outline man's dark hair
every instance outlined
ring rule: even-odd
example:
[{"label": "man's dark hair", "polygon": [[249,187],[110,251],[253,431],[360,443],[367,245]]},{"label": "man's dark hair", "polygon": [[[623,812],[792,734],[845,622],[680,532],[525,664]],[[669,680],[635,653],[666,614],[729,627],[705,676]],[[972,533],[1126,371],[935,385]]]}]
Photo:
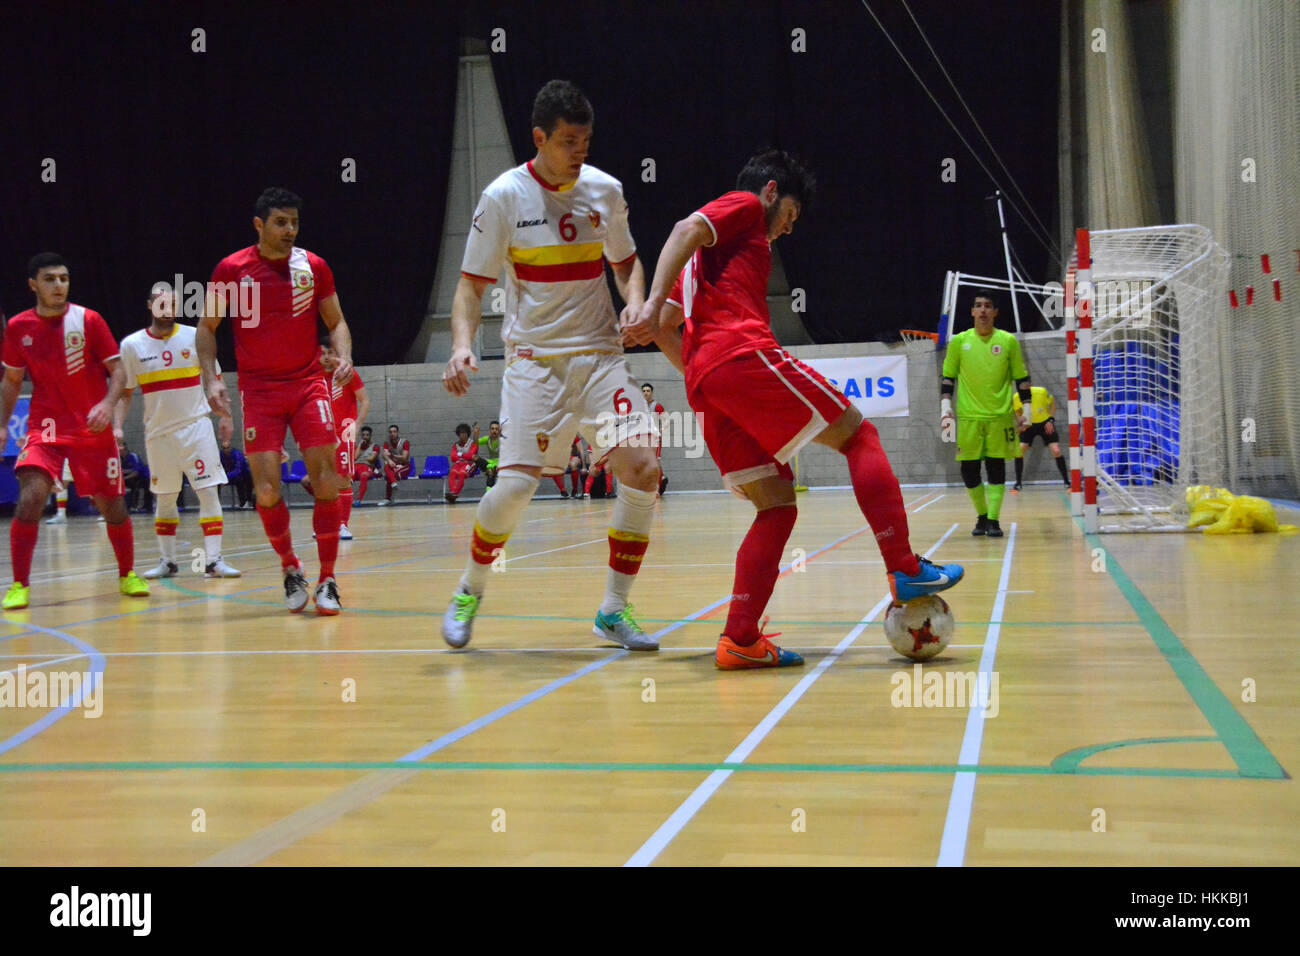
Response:
[{"label": "man's dark hair", "polygon": [[462,422],[455,427],[455,432],[458,436],[463,433],[466,435],[472,434],[472,428],[466,423]]},{"label": "man's dark hair", "polygon": [[395,424],[391,424],[387,427],[390,429],[396,429],[400,430],[399,426]]},{"label": "man's dark hair", "polygon": [[594,114],[590,102],[580,89],[572,83],[564,80],[552,80],[543,86],[535,98],[532,114],[532,125],[543,130],[548,137],[553,133],[560,121],[579,126],[592,125]]},{"label": "man's dark hair", "polygon": [[495,425],[500,425],[500,421],[498,420],[493,420],[488,424],[490,425],[497,424]]},{"label": "man's dark hair", "polygon": [[647,382],[642,384],[641,388],[650,388],[653,393],[654,387],[651,383]]},{"label": "man's dark hair", "polygon": [[786,152],[776,149],[767,149],[750,158],[737,178],[736,189],[759,194],[768,181],[776,181],[778,189],[778,198],[789,196],[800,204],[801,213],[806,213],[811,205],[816,191],[816,181],[814,175]]},{"label": "man's dark hair", "polygon": [[29,261],[28,266],[29,278],[35,279],[43,268],[62,267],[67,268],[67,263],[59,254],[51,252],[45,252],[32,257]]},{"label": "man's dark hair", "polygon": [[372,433],[372,428],[369,426],[363,426],[360,431],[363,433]]},{"label": "man's dark hair", "polygon": [[982,298],[988,300],[990,304],[995,310],[999,308],[999,304],[997,299],[993,294],[986,292],[982,292],[975,295],[972,301],[972,309],[975,305],[975,302]]},{"label": "man's dark hair", "polygon": [[269,217],[272,208],[301,210],[304,201],[297,195],[289,190],[278,187],[267,187],[257,199],[255,205],[255,215],[265,222]]}]

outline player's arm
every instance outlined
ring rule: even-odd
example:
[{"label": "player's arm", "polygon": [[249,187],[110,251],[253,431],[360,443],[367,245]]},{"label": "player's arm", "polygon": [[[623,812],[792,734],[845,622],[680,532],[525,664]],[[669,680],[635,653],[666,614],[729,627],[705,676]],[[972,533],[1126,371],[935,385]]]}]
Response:
[{"label": "player's arm", "polygon": [[1029,427],[1032,421],[1032,402],[1031,381],[1027,374],[1026,376],[1015,380],[1017,394],[1021,401],[1021,417],[1018,425],[1022,430]]},{"label": "player's arm", "polygon": [[955,419],[953,408],[953,400],[956,384],[956,376],[943,376],[941,380],[941,428],[948,428]]},{"label": "player's arm", "polygon": [[108,390],[106,396],[90,410],[87,416],[87,429],[93,433],[99,433],[112,424],[115,408],[123,396],[125,384],[125,372],[120,357],[116,356],[103,362],[104,366],[109,372]]},{"label": "player's arm", "polygon": [[0,422],[5,423],[6,427],[13,413],[25,375],[25,368],[5,365],[3,379],[0,383]]},{"label": "player's arm", "polygon": [[116,439],[124,437],[124,424],[131,406],[133,391],[124,389],[121,397],[114,407],[112,417],[113,433]]},{"label": "player's arm", "polygon": [[200,364],[201,376],[211,409],[224,418],[231,417],[231,409],[223,379],[217,371],[216,360],[216,342],[215,333],[224,316],[226,302],[213,291],[209,291],[205,301],[205,313],[196,326],[195,344]]},{"label": "player's arm", "polygon": [[616,287],[625,304],[620,316],[619,327],[624,327],[635,320],[645,300],[645,283],[644,268],[639,257],[634,254],[631,259],[618,263],[611,263],[611,269],[614,275]]},{"label": "player's arm", "polygon": [[360,432],[365,423],[371,404],[366,388],[363,387],[356,390],[355,394],[358,404],[357,416],[353,426],[353,434],[349,440],[354,441],[359,440]]},{"label": "player's arm", "polygon": [[453,299],[451,323],[452,333],[452,352],[443,373],[443,384],[447,391],[456,396],[464,396],[470,387],[468,372],[478,370],[477,360],[472,351],[473,340],[481,321],[483,294],[491,281],[480,277],[461,274]]},{"label": "player's arm", "polygon": [[639,315],[625,329],[625,336],[636,344],[647,344],[653,340],[658,329],[659,316],[674,283],[688,261],[700,247],[713,243],[714,234],[708,223],[700,216],[693,214],[677,223],[660,253],[652,283]]},{"label": "player's arm", "polygon": [[677,370],[684,375],[684,365],[682,357],[682,337],[681,326],[684,321],[684,313],[680,306],[669,301],[664,306],[659,315],[658,329],[653,340],[663,354]]},{"label": "player's arm", "polygon": [[342,312],[337,293],[333,294],[319,301],[318,306],[322,320],[329,331],[332,346],[338,356],[337,366],[333,376],[334,381],[341,385],[346,384],[354,375],[352,360],[352,340],[348,326]]}]

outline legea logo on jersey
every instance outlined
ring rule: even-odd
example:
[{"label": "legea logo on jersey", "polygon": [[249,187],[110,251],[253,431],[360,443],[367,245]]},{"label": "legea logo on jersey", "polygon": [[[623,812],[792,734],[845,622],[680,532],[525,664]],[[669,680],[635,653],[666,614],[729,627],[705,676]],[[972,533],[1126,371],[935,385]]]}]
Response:
[{"label": "legea logo on jersey", "polygon": [[[694,459],[703,457],[706,447],[703,435],[702,413],[671,411],[654,416],[648,412],[633,411],[623,416],[612,412],[602,413],[598,419],[597,443],[606,448],[614,446],[680,448],[684,449],[683,458]],[[657,418],[658,434],[654,433]]]},{"label": "legea logo on jersey", "polygon": [[[176,273],[173,282],[160,281],[153,284],[152,291],[157,294],[150,306],[154,318],[162,318],[170,300],[174,319],[200,319],[206,314],[209,297],[224,303],[224,316],[236,316],[243,328],[254,328],[260,324],[260,285],[250,276],[243,276],[239,282],[220,283],[192,281],[186,282],[182,274]],[[308,287],[312,281],[308,275]]]}]

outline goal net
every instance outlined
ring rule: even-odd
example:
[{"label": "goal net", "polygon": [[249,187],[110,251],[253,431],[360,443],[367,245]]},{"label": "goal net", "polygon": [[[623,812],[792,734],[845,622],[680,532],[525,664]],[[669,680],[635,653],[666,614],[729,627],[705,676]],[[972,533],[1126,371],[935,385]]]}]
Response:
[{"label": "goal net", "polygon": [[1177,225],[1115,230],[1079,231],[1066,286],[1066,306],[1072,487],[1072,507],[1089,532],[1183,530],[1186,523],[1185,489],[1192,484],[1222,485],[1226,480],[1225,449],[1229,440],[1220,331],[1227,311],[1227,255],[1203,225]]}]

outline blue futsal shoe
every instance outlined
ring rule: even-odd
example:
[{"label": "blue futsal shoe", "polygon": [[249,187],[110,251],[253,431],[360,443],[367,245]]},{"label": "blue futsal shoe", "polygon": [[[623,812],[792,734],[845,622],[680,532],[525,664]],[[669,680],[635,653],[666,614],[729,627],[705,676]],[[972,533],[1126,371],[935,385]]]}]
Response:
[{"label": "blue futsal shoe", "polygon": [[889,572],[887,576],[889,580],[890,590],[896,602],[904,602],[941,592],[957,584],[964,575],[964,568],[957,564],[937,565],[924,557],[917,555],[920,567],[917,575],[908,575],[900,571]]}]

